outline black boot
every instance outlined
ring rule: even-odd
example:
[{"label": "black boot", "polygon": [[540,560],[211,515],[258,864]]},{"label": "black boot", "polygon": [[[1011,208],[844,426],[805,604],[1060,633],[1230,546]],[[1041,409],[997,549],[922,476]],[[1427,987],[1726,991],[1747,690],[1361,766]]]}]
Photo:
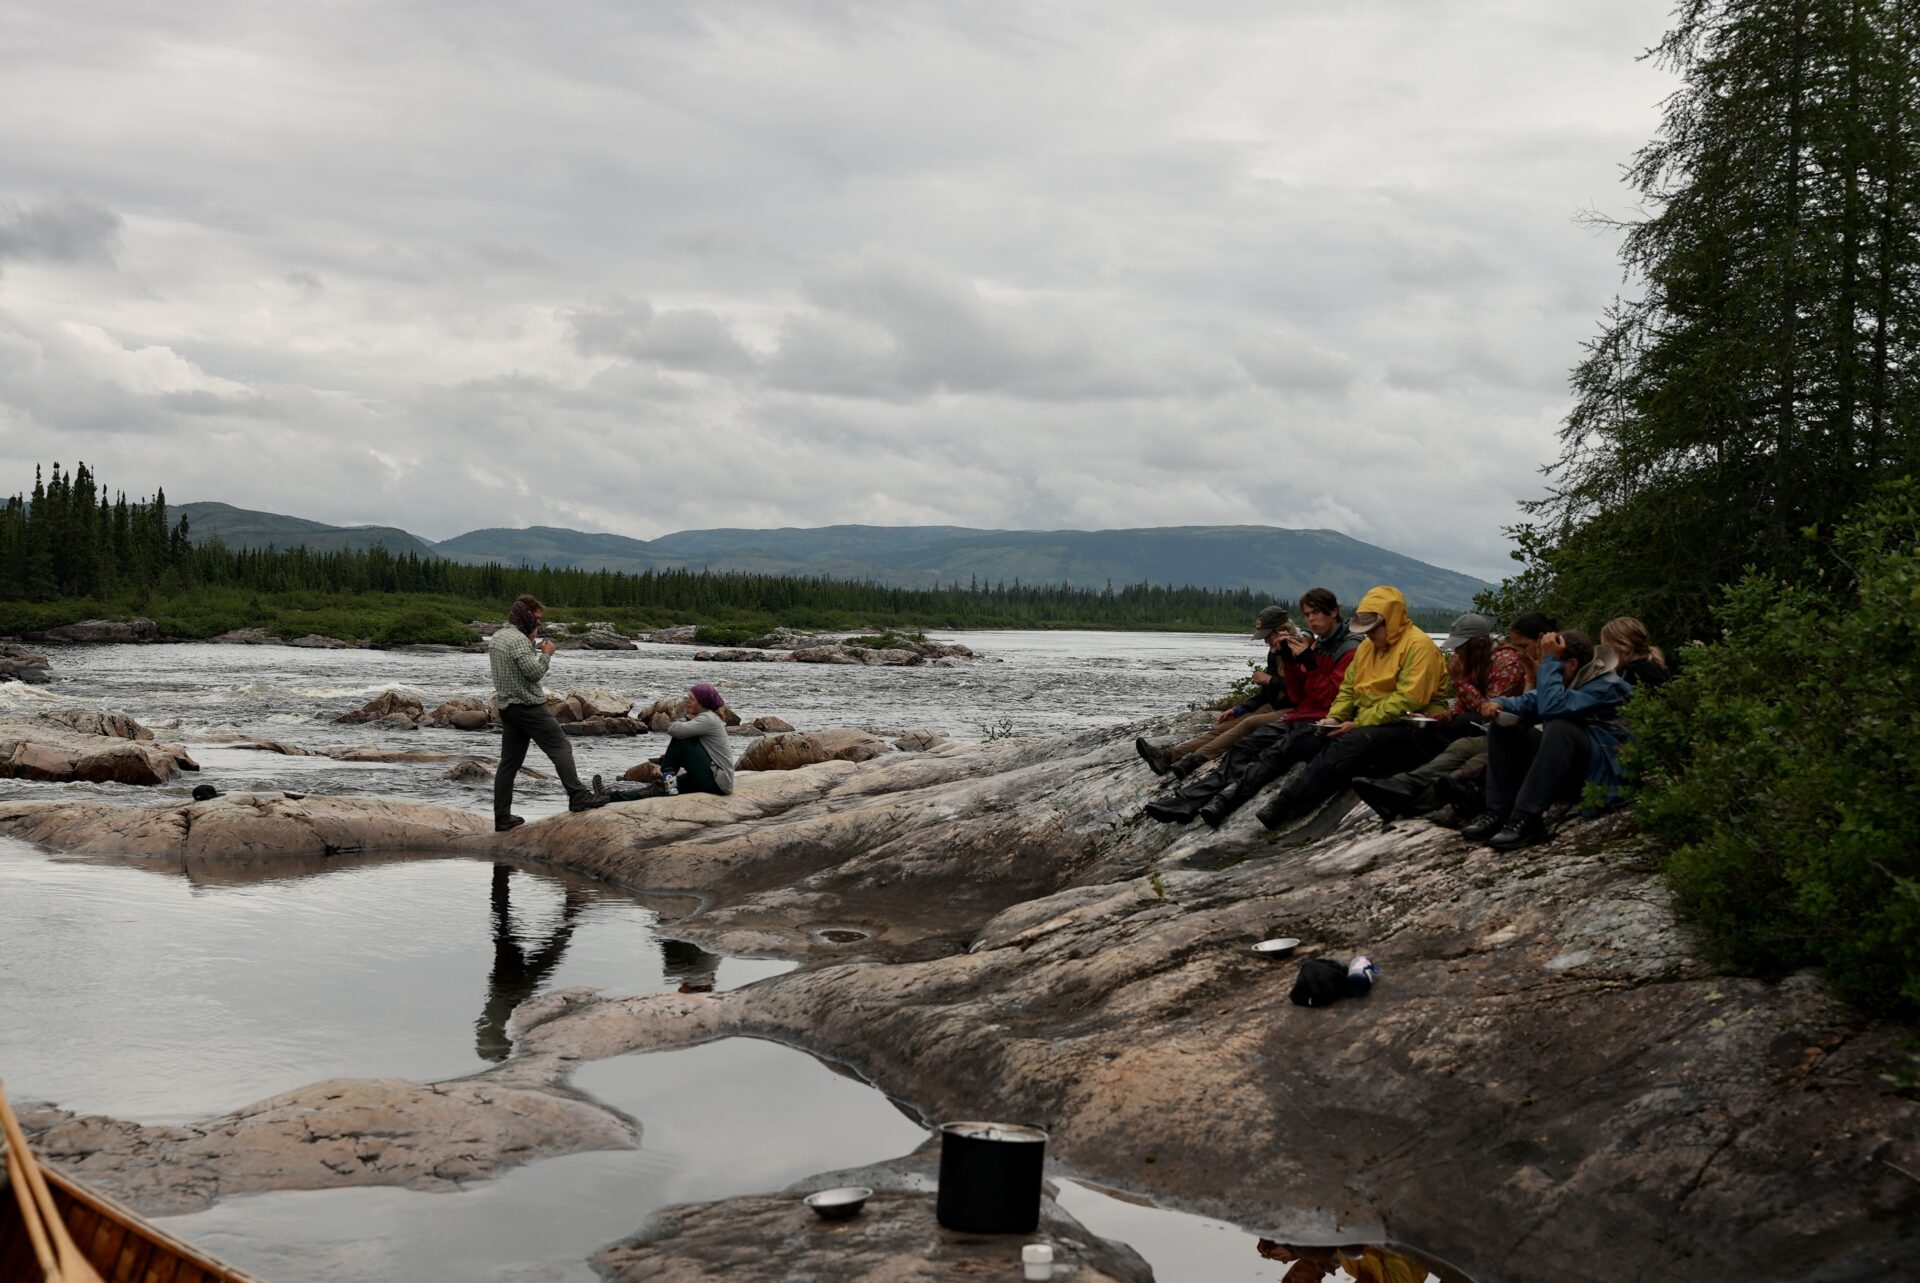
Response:
[{"label": "black boot", "polygon": [[1483,843],[1503,829],[1507,823],[1507,816],[1488,811],[1459,830],[1461,836],[1471,842]]},{"label": "black boot", "polygon": [[1190,753],[1171,763],[1170,769],[1175,776],[1182,778],[1190,776],[1207,764],[1207,759],[1198,753]]},{"label": "black boot", "polygon": [[1169,798],[1152,800],[1143,808],[1145,815],[1161,823],[1183,824],[1192,821],[1199,806],[1190,800],[1175,795]]},{"label": "black boot", "polygon": [[1415,814],[1417,797],[1414,790],[1396,779],[1375,780],[1362,777],[1353,780],[1351,786],[1360,799],[1384,820],[1391,821]]},{"label": "black boot", "polygon": [[1256,817],[1262,826],[1270,831],[1278,829],[1304,809],[1304,799],[1293,789],[1284,787],[1256,813]]},{"label": "black boot", "polygon": [[1156,775],[1165,775],[1172,767],[1171,753],[1165,748],[1151,742],[1144,737],[1138,737],[1135,741],[1135,748],[1139,755]]},{"label": "black boot", "polygon": [[1542,816],[1517,812],[1506,825],[1489,838],[1487,845],[1497,851],[1509,851],[1546,841],[1548,833]]},{"label": "black boot", "polygon": [[1206,823],[1210,829],[1217,830],[1224,825],[1236,807],[1230,794],[1221,794],[1206,804],[1198,813],[1198,817]]}]

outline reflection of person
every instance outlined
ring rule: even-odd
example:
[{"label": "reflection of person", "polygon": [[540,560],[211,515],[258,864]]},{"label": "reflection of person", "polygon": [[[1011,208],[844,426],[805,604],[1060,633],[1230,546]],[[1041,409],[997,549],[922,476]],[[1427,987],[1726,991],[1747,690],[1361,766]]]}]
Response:
[{"label": "reflection of person", "polygon": [[560,923],[543,945],[529,953],[513,930],[510,899],[511,865],[497,864],[493,867],[490,897],[494,951],[486,1001],[481,1017],[475,1022],[477,1055],[496,1062],[507,1058],[512,1046],[505,1027],[514,1009],[531,997],[563,958],[577,917],[587,902],[585,893],[570,883],[564,884],[564,899]]},{"label": "reflection of person", "polygon": [[669,983],[678,981],[678,991],[682,993],[705,993],[714,990],[721,958],[689,942],[661,938],[659,942],[662,955],[664,976]]},{"label": "reflection of person", "polygon": [[523,594],[510,607],[508,625],[495,631],[488,644],[490,667],[502,729],[501,754],[494,785],[495,831],[507,831],[525,822],[511,813],[515,781],[530,742],[538,744],[553,763],[568,796],[570,811],[583,811],[605,803],[579,780],[568,738],[546,706],[543,682],[556,646],[549,640],[540,640],[537,650],[533,640],[545,607],[534,597]]},{"label": "reflection of person", "polygon": [[1343,1270],[1357,1283],[1423,1283],[1430,1279],[1442,1283],[1471,1283],[1465,1276],[1447,1266],[1424,1261],[1406,1252],[1376,1245],[1361,1246],[1319,1247],[1290,1245],[1263,1238],[1257,1242],[1256,1251],[1265,1259],[1294,1263],[1281,1277],[1282,1283],[1321,1283]]}]

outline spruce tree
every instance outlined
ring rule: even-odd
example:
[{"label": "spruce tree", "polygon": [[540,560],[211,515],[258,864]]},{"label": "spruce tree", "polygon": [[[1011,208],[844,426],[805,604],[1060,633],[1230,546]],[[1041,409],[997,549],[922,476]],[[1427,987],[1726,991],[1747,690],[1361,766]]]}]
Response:
[{"label": "spruce tree", "polygon": [[1666,101],[1660,134],[1637,154],[1626,174],[1648,212],[1619,226],[1631,296],[1616,301],[1572,377],[1577,402],[1562,431],[1547,498],[1526,506],[1531,520],[1514,531],[1527,570],[1506,584],[1504,607],[1541,603],[1584,623],[1621,613],[1638,614],[1667,636],[1711,636],[1718,588],[1751,566],[1793,575],[1805,560],[1805,531],[1829,532],[1880,480],[1909,473],[1920,458],[1920,185],[1920,44],[1913,0],[1683,0],[1673,28],[1651,55],[1680,74],[1683,86]]}]

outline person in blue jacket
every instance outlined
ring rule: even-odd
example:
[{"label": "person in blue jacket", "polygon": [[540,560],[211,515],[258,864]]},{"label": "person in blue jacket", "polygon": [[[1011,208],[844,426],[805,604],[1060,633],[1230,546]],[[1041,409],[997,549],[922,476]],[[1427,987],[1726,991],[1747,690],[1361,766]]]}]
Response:
[{"label": "person in blue jacket", "polygon": [[1538,640],[1541,653],[1535,690],[1483,702],[1480,712],[1490,719],[1485,813],[1460,833],[1502,851],[1537,843],[1547,836],[1543,813],[1554,801],[1579,799],[1588,783],[1600,786],[1612,802],[1621,780],[1616,751],[1628,736],[1619,714],[1632,695],[1632,686],[1616,673],[1617,657],[1607,648],[1596,649],[1584,632],[1548,632]]}]

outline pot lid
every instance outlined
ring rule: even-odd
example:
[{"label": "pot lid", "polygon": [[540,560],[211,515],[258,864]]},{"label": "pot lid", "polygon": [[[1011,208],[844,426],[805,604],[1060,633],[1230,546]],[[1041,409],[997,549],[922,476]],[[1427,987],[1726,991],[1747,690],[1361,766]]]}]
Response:
[{"label": "pot lid", "polygon": [[1044,1142],[1049,1138],[1047,1132],[1039,1128],[1026,1125],[977,1121],[960,1121],[941,1124],[942,1133],[973,1139],[993,1141]]}]

